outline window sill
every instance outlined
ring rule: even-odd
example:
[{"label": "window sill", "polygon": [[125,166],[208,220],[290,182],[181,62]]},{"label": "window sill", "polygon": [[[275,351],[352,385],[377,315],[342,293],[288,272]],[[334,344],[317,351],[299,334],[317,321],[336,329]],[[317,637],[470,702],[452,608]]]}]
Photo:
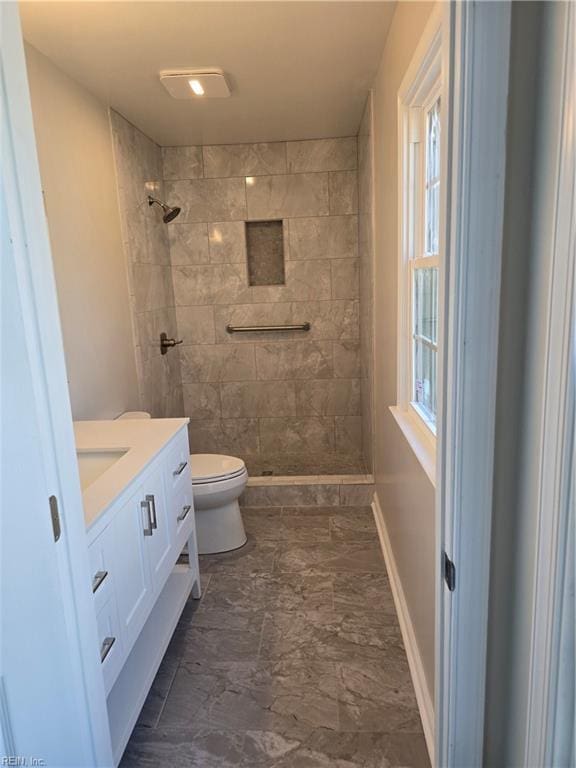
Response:
[{"label": "window sill", "polygon": [[390,410],[394,418],[416,457],[424,470],[428,478],[434,487],[436,486],[436,441],[429,431],[420,421],[416,415],[407,410],[403,409],[398,406],[391,406]]}]

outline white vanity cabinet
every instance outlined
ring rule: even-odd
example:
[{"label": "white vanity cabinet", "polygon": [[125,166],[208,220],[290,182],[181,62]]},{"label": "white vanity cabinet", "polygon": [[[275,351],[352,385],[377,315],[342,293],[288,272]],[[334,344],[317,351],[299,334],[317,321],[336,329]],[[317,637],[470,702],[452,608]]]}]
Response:
[{"label": "white vanity cabinet", "polygon": [[[99,635],[98,639],[104,684],[106,690],[113,750],[116,764],[120,759],[190,591],[199,597],[200,587],[186,419],[157,421],[172,423],[172,435],[166,424],[122,422],[126,427],[110,426],[115,422],[104,422],[102,442],[109,448],[144,439],[148,433],[164,429],[164,440],[156,439],[160,446],[157,452],[140,450],[144,464],[127,485],[122,486],[121,471],[131,465],[139,466],[127,448],[124,468],[119,462],[102,477],[101,487],[93,486],[85,492],[85,514],[93,518],[88,530],[91,582]],[[104,487],[105,479],[109,489],[116,483],[118,491],[101,514],[87,511],[86,506],[95,509]],[[179,562],[184,545],[188,545],[188,556],[185,562]]]}]

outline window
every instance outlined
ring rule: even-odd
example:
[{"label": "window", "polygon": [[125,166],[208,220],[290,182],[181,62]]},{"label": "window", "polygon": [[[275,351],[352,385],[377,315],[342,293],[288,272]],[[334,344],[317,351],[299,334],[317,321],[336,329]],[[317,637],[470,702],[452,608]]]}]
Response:
[{"label": "window", "polygon": [[399,245],[398,391],[398,404],[391,411],[433,483],[435,472],[435,447],[438,394],[439,292],[442,278],[441,271],[442,257],[441,204],[443,192],[442,165],[442,118],[441,31],[439,25],[428,28],[407,73],[399,92]]},{"label": "window", "polygon": [[[440,187],[440,98],[435,96],[433,103],[417,112],[414,117],[422,122],[414,134],[419,140],[421,159],[421,168],[415,179],[414,192],[416,196],[422,195],[422,206],[423,216],[414,216],[414,242],[417,249],[408,260],[408,267],[411,271],[409,304],[411,308],[410,334],[411,338],[411,404],[429,428],[435,435],[437,404],[438,287],[440,218],[439,213]],[[416,209],[418,201],[414,200]]]}]

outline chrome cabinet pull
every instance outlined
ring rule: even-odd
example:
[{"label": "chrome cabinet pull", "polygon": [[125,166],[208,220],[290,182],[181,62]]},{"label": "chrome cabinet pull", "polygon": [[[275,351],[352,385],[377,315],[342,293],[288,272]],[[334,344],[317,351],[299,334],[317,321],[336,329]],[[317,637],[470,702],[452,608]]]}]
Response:
[{"label": "chrome cabinet pull", "polygon": [[177,469],[173,472],[173,476],[177,476],[181,474],[187,466],[187,462],[186,461],[180,463]]},{"label": "chrome cabinet pull", "polygon": [[151,528],[156,530],[158,526],[157,519],[155,503],[155,499],[154,495],[146,495],[146,500],[149,504],[152,512],[151,523]]},{"label": "chrome cabinet pull", "polygon": [[179,516],[178,514],[177,521],[178,522],[180,522],[184,520],[187,516],[191,509],[191,505],[187,505],[183,507],[182,511]]},{"label": "chrome cabinet pull", "polygon": [[100,653],[101,663],[103,663],[108,655],[111,649],[115,642],[116,638],[114,637],[105,637],[102,643]]},{"label": "chrome cabinet pull", "polygon": [[152,518],[151,517],[150,502],[147,500],[141,502],[141,509],[145,510],[147,514],[148,526],[143,529],[144,536],[152,536],[153,532]]},{"label": "chrome cabinet pull", "polygon": [[92,585],[92,592],[95,593],[99,588],[106,578],[109,572],[104,570],[100,570],[93,576]]}]

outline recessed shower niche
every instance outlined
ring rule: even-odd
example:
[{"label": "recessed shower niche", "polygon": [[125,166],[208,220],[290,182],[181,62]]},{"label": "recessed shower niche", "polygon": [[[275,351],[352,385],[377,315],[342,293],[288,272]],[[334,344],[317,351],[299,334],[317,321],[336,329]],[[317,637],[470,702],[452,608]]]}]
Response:
[{"label": "recessed shower niche", "polygon": [[285,285],[284,244],[284,229],[282,220],[269,220],[267,221],[251,221],[245,223],[248,276],[249,286],[272,285]]}]

